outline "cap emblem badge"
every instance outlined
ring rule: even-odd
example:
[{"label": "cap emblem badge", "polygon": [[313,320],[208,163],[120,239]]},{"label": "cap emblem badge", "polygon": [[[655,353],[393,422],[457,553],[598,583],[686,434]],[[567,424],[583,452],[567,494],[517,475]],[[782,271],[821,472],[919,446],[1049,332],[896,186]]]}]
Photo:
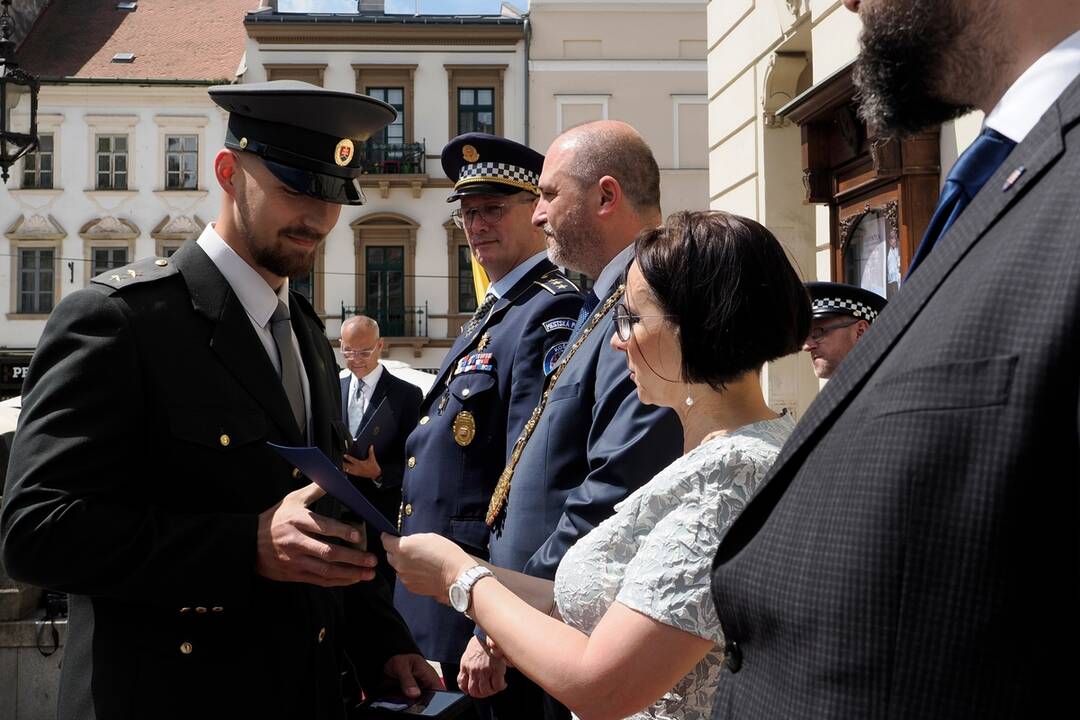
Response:
[{"label": "cap emblem badge", "polygon": [[462,149],[462,153],[463,157],[466,162],[473,163],[479,160],[479,154],[476,148],[469,144],[465,144]]},{"label": "cap emblem badge", "polygon": [[339,141],[335,148],[334,156],[334,160],[337,165],[341,167],[347,166],[352,159],[355,151],[353,142],[350,139],[346,138]]}]

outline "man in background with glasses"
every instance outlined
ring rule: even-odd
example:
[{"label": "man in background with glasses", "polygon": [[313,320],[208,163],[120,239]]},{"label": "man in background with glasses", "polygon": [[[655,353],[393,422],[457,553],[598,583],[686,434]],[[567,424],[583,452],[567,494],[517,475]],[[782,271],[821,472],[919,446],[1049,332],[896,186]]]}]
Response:
[{"label": "man in background with glasses", "polygon": [[[559,364],[583,302],[580,292],[547,258],[543,232],[530,223],[539,194],[538,183],[544,156],[516,142],[487,134],[471,133],[454,138],[442,151],[442,167],[455,186],[448,200],[461,202],[451,216],[464,231],[474,262],[480,262],[492,283],[446,356],[434,384],[420,406],[420,420],[407,442],[400,520],[403,534],[434,532],[454,540],[470,553],[487,559],[491,528],[484,522],[491,496],[512,446],[539,400],[546,376]],[[457,687],[459,677],[484,677],[487,692],[502,689],[505,665],[489,655],[474,634],[470,618],[430,598],[414,595],[398,584],[394,603],[408,622],[426,658],[440,662],[447,687]],[[542,522],[541,506],[534,521]]]},{"label": "man in background with glasses", "polygon": [[806,286],[812,301],[813,320],[810,333],[802,348],[810,354],[815,374],[819,379],[830,379],[839,365],[885,307],[886,299],[861,287],[831,282],[808,282]]},{"label": "man in background with glasses", "polygon": [[[343,468],[364,495],[388,518],[396,518],[401,500],[401,485],[405,461],[405,440],[416,424],[422,394],[418,387],[393,375],[380,362],[383,344],[378,323],[370,317],[360,315],[347,318],[341,325],[341,351],[349,373],[340,379],[342,417],[354,439],[371,420],[385,399],[393,419],[381,425],[365,455],[355,457],[347,452],[343,459]],[[367,549],[378,557],[377,571],[393,585],[396,575],[387,562],[380,538],[373,532],[367,536]]]}]

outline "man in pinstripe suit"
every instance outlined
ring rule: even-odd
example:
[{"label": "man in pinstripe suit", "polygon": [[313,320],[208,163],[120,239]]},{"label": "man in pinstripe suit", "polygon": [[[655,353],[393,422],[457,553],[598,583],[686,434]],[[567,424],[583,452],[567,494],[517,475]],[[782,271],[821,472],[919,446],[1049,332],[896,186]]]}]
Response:
[{"label": "man in pinstripe suit", "polygon": [[844,1],[863,18],[862,52],[855,72],[868,122],[903,133],[944,121],[973,105],[987,112],[986,129],[950,172],[934,222],[901,291],[852,351],[797,427],[758,493],[724,539],[714,562],[713,591],[727,640],[727,669],[720,682],[714,718],[970,718],[1049,717],[1073,703],[1078,634],[1078,499],[1080,475],[1080,202],[1080,5],[1073,0],[862,0]]}]

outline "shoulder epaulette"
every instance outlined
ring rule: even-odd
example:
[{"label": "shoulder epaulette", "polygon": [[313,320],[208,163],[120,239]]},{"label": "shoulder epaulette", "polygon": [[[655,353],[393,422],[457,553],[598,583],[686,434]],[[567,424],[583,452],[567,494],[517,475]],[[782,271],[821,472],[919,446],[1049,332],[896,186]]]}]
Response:
[{"label": "shoulder epaulette", "polygon": [[564,293],[575,293],[580,292],[579,288],[559,270],[555,269],[548,272],[535,281],[535,283],[553,295]]},{"label": "shoulder epaulette", "polygon": [[139,259],[123,267],[108,270],[91,279],[91,283],[107,286],[114,289],[119,290],[135,285],[160,279],[173,275],[178,272],[173,262],[169,258],[151,258]]}]

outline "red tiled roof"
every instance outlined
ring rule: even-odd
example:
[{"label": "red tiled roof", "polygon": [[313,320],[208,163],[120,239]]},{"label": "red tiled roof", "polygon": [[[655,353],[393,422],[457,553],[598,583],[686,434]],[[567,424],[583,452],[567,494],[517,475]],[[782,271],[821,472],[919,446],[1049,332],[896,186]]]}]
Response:
[{"label": "red tiled roof", "polygon": [[[51,0],[17,51],[17,58],[24,69],[40,77],[209,80],[233,80],[244,50],[246,35],[243,22],[245,14],[258,7],[258,0],[140,0],[135,11],[117,10],[118,0]],[[130,63],[115,63],[110,61],[116,53],[133,53],[136,59]]]}]

